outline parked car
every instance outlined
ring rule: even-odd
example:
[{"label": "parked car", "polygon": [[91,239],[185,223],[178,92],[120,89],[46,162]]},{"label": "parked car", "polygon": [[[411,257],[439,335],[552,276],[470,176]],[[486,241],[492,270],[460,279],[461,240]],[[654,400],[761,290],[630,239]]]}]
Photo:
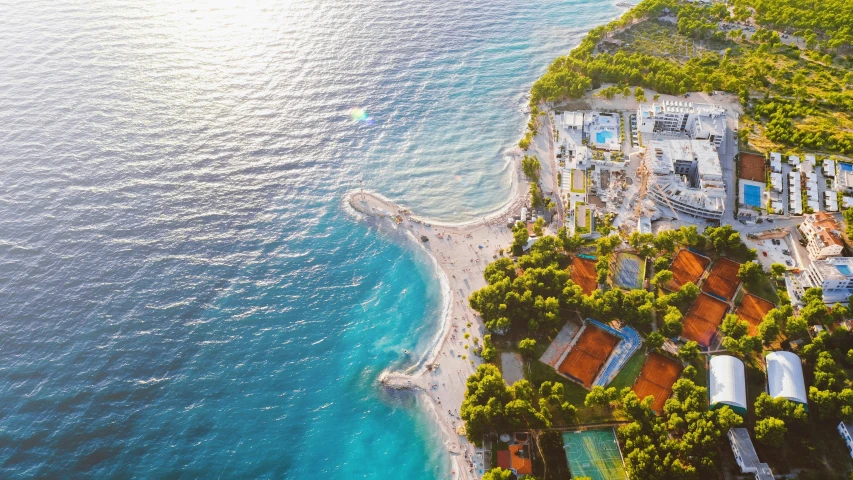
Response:
[{"label": "parked car", "polygon": [[793,261],[788,259],[789,260],[785,260],[785,264],[788,266],[792,266],[794,265]]},{"label": "parked car", "polygon": [[767,257],[767,253],[766,251],[762,251],[763,256],[766,257]]}]

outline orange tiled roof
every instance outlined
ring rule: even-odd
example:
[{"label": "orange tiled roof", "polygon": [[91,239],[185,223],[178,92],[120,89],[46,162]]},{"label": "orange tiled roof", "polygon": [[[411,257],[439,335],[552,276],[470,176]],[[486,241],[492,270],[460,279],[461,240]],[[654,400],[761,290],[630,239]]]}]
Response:
[{"label": "orange tiled roof", "polygon": [[[532,467],[532,463],[529,457],[529,451],[525,450],[529,446],[521,445],[511,445],[509,448],[512,468],[520,475],[529,475],[533,473]],[[523,451],[524,455],[523,457],[519,455],[519,451]]]}]

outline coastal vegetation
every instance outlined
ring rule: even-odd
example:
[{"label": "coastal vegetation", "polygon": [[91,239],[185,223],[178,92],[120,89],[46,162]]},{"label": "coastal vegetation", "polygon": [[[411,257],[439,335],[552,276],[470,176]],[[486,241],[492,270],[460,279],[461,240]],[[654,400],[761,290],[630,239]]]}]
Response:
[{"label": "coastal vegetation", "polygon": [[[531,89],[530,104],[536,105],[583,97],[589,90],[605,86],[598,94],[608,99],[623,93],[631,86],[671,95],[684,95],[693,91],[713,92],[724,91],[738,95],[743,108],[741,139],[761,150],[791,148],[853,155],[853,49],[850,42],[853,29],[853,10],[846,0],[805,4],[791,0],[736,0],[731,10],[721,3],[701,5],[679,0],[645,0],[617,20],[592,30],[571,53],[557,59]],[[723,24],[744,26],[737,22],[756,22],[761,27],[749,34],[741,28],[723,28]]]},{"label": "coastal vegetation", "polygon": [[[525,364],[525,378],[508,387],[501,376],[499,366],[485,363],[469,379],[460,415],[466,422],[469,439],[478,444],[486,436],[512,429],[529,429],[541,433],[560,425],[617,420],[629,423],[617,430],[629,472],[638,478],[705,478],[719,468],[718,449],[728,428],[747,421],[728,409],[708,411],[704,357],[697,342],[689,341],[678,347],[677,356],[661,349],[667,339],[680,336],[686,314],[700,292],[698,287],[690,282],[671,292],[667,285],[674,275],[668,268],[679,249],[688,248],[714,258],[737,257],[749,264],[756,252],[745,247],[738,233],[727,225],[698,232],[695,226],[652,234],[611,235],[589,242],[561,228],[556,236],[542,236],[517,257],[499,257],[485,268],[486,286],[470,295],[469,304],[481,315],[490,333],[483,338],[482,347],[474,350],[487,362],[497,361],[496,351],[520,351]],[[766,314],[753,335],[748,324],[736,314],[726,315],[721,326],[722,349],[745,360],[751,375],[763,386],[762,353],[796,341],[803,343],[801,351],[810,388],[812,419],[803,425],[803,407],[754,395],[755,417],[748,420],[760,435],[760,447],[791,449],[805,441],[816,442],[836,421],[853,418],[853,389],[848,372],[853,366],[853,334],[840,327],[809,342],[808,325],[829,325],[837,314],[843,316],[850,312],[839,305],[829,312],[823,302],[821,289],[809,289],[803,297],[805,305],[796,315],[785,295],[779,295],[781,303]],[[607,388],[595,387],[588,391],[538,360],[564,323],[590,317],[604,322],[616,321],[635,327],[644,337],[645,349],[676,357],[687,365],[673,389],[673,394],[657,417],[650,409],[651,399],[641,399],[630,389],[646,357],[640,353],[631,358]],[[581,254],[597,258],[596,266],[609,267],[609,258],[624,250],[634,251],[656,267],[649,270],[651,289],[622,290],[597,277],[597,287],[587,294],[572,278],[572,259]],[[772,274],[751,265],[738,272],[742,281],[773,287]],[[820,470],[831,467],[811,458],[804,468]],[[764,387],[749,385],[755,395]],[[828,465],[842,461],[834,456]],[[847,468],[840,463],[830,468]]]},{"label": "coastal vegetation", "polygon": [[[500,257],[485,268],[486,286],[470,294],[469,305],[480,314],[489,332],[475,351],[485,361],[469,379],[460,415],[466,422],[468,439],[478,445],[488,436],[511,429],[530,429],[537,435],[557,432],[551,427],[614,420],[625,423],[616,430],[631,478],[717,478],[721,471],[719,454],[727,429],[746,423],[753,428],[761,455],[769,455],[786,474],[794,468],[826,474],[848,470],[849,458],[830,445],[827,454],[815,451],[838,420],[853,420],[853,334],[841,327],[809,339],[809,325],[827,325],[850,314],[846,306],[825,307],[820,289],[808,289],[803,297],[804,307],[795,314],[785,292],[776,290],[785,265],[773,265],[768,273],[756,262],[757,252],[747,247],[732,226],[708,227],[701,234],[694,226],[652,234],[634,233],[625,238],[605,227],[597,240],[587,240],[562,228],[555,236],[543,236],[544,230],[533,227],[538,239],[529,246],[528,228],[520,223],[513,228],[512,258]],[[829,154],[853,154],[853,9],[842,0],[833,0],[818,6],[786,0],[741,0],[706,5],[678,0],[644,0],[618,20],[590,31],[575,50],[556,60],[530,90],[531,120],[519,146],[526,150],[537,131],[544,105],[587,96],[593,88],[600,98],[632,97],[645,102],[649,96],[725,91],[737,95],[743,108],[738,140],[757,149],[808,150]],[[666,339],[681,336],[685,317],[701,290],[691,282],[672,288],[675,275],[670,268],[678,251],[687,248],[715,259],[726,257],[741,264],[736,275],[744,287],[733,303],[737,306],[747,292],[776,304],[755,327],[734,313],[725,316],[719,329],[722,349],[743,359],[748,369],[748,390],[755,415],[743,418],[727,407],[710,411],[707,402],[705,357],[696,341],[688,341],[676,349]],[[537,360],[564,324],[586,318],[632,326],[642,334],[645,349],[678,358],[686,366],[661,411],[653,413],[651,396],[641,400],[630,387],[642,368],[645,355],[636,353],[607,387],[596,386],[588,391]],[[811,409],[757,392],[763,390],[762,353],[799,344],[807,379]],[[616,253],[629,250],[647,262],[646,288],[620,289],[609,280]],[[525,378],[508,386],[501,375],[497,351],[521,352]],[[538,187],[539,159],[525,155],[521,168],[531,182],[530,197],[535,208],[545,204]],[[580,255],[587,270],[580,279],[573,270]],[[487,471],[488,478],[503,478],[505,470]]]}]

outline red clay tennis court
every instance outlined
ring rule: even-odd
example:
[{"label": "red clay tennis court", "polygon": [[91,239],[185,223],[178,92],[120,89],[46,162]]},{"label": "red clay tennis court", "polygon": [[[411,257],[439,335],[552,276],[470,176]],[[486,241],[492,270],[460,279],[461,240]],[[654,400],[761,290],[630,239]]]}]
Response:
[{"label": "red clay tennis court", "polygon": [[592,260],[578,257],[574,257],[572,260],[571,269],[571,276],[573,281],[580,286],[585,295],[590,295],[597,287],[597,275],[595,269],[596,262]]},{"label": "red clay tennis court", "polygon": [[667,284],[666,288],[672,291],[678,290],[686,283],[691,282],[697,284],[711,260],[685,249],[677,254],[671,266],[670,270],[673,274],[673,279]]},{"label": "red clay tennis court", "polygon": [[557,370],[578,380],[589,389],[597,374],[619,341],[618,338],[592,325],[588,325]]},{"label": "red clay tennis court", "polygon": [[720,258],[713,266],[708,276],[701,287],[702,291],[718,296],[727,300],[731,301],[736,291],[740,281],[737,275],[740,265],[741,264],[725,258]]},{"label": "red clay tennis court", "polygon": [[745,153],[740,153],[740,163],[739,174],[740,178],[763,183],[767,182],[765,168],[766,161],[765,156]]},{"label": "red clay tennis court", "polygon": [[772,303],[751,294],[747,294],[743,298],[736,311],[737,316],[749,324],[749,335],[756,335],[758,326],[769,311],[775,307]]},{"label": "red clay tennis court", "polygon": [[695,341],[703,346],[708,347],[716,331],[720,326],[728,308],[728,305],[722,301],[705,294],[700,294],[688,312],[684,320],[683,337]]},{"label": "red clay tennis court", "polygon": [[682,371],[682,367],[681,363],[663,355],[656,353],[651,353],[644,364],[639,376],[634,384],[633,389],[637,396],[642,399],[649,395],[654,396],[654,401],[651,409],[658,413],[662,412],[663,407],[666,401],[672,393],[672,386],[679,377]]}]

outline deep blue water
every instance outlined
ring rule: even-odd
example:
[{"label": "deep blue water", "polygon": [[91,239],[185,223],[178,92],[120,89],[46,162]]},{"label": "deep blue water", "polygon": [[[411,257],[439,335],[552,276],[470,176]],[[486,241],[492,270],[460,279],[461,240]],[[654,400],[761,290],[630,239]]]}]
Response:
[{"label": "deep blue water", "polygon": [[445,457],[415,399],[386,396],[374,382],[385,367],[405,365],[402,348],[421,352],[434,336],[441,302],[432,267],[414,251],[352,219],[341,205],[342,195],[360,184],[443,219],[461,219],[497,208],[510,189],[505,150],[514,144],[524,126],[524,93],[553,57],[568,51],[586,30],[619,14],[610,3],[592,0],[525,2],[316,0],[255,2],[0,0],[0,470],[3,478],[49,477],[378,478],[432,479],[445,475]]}]

